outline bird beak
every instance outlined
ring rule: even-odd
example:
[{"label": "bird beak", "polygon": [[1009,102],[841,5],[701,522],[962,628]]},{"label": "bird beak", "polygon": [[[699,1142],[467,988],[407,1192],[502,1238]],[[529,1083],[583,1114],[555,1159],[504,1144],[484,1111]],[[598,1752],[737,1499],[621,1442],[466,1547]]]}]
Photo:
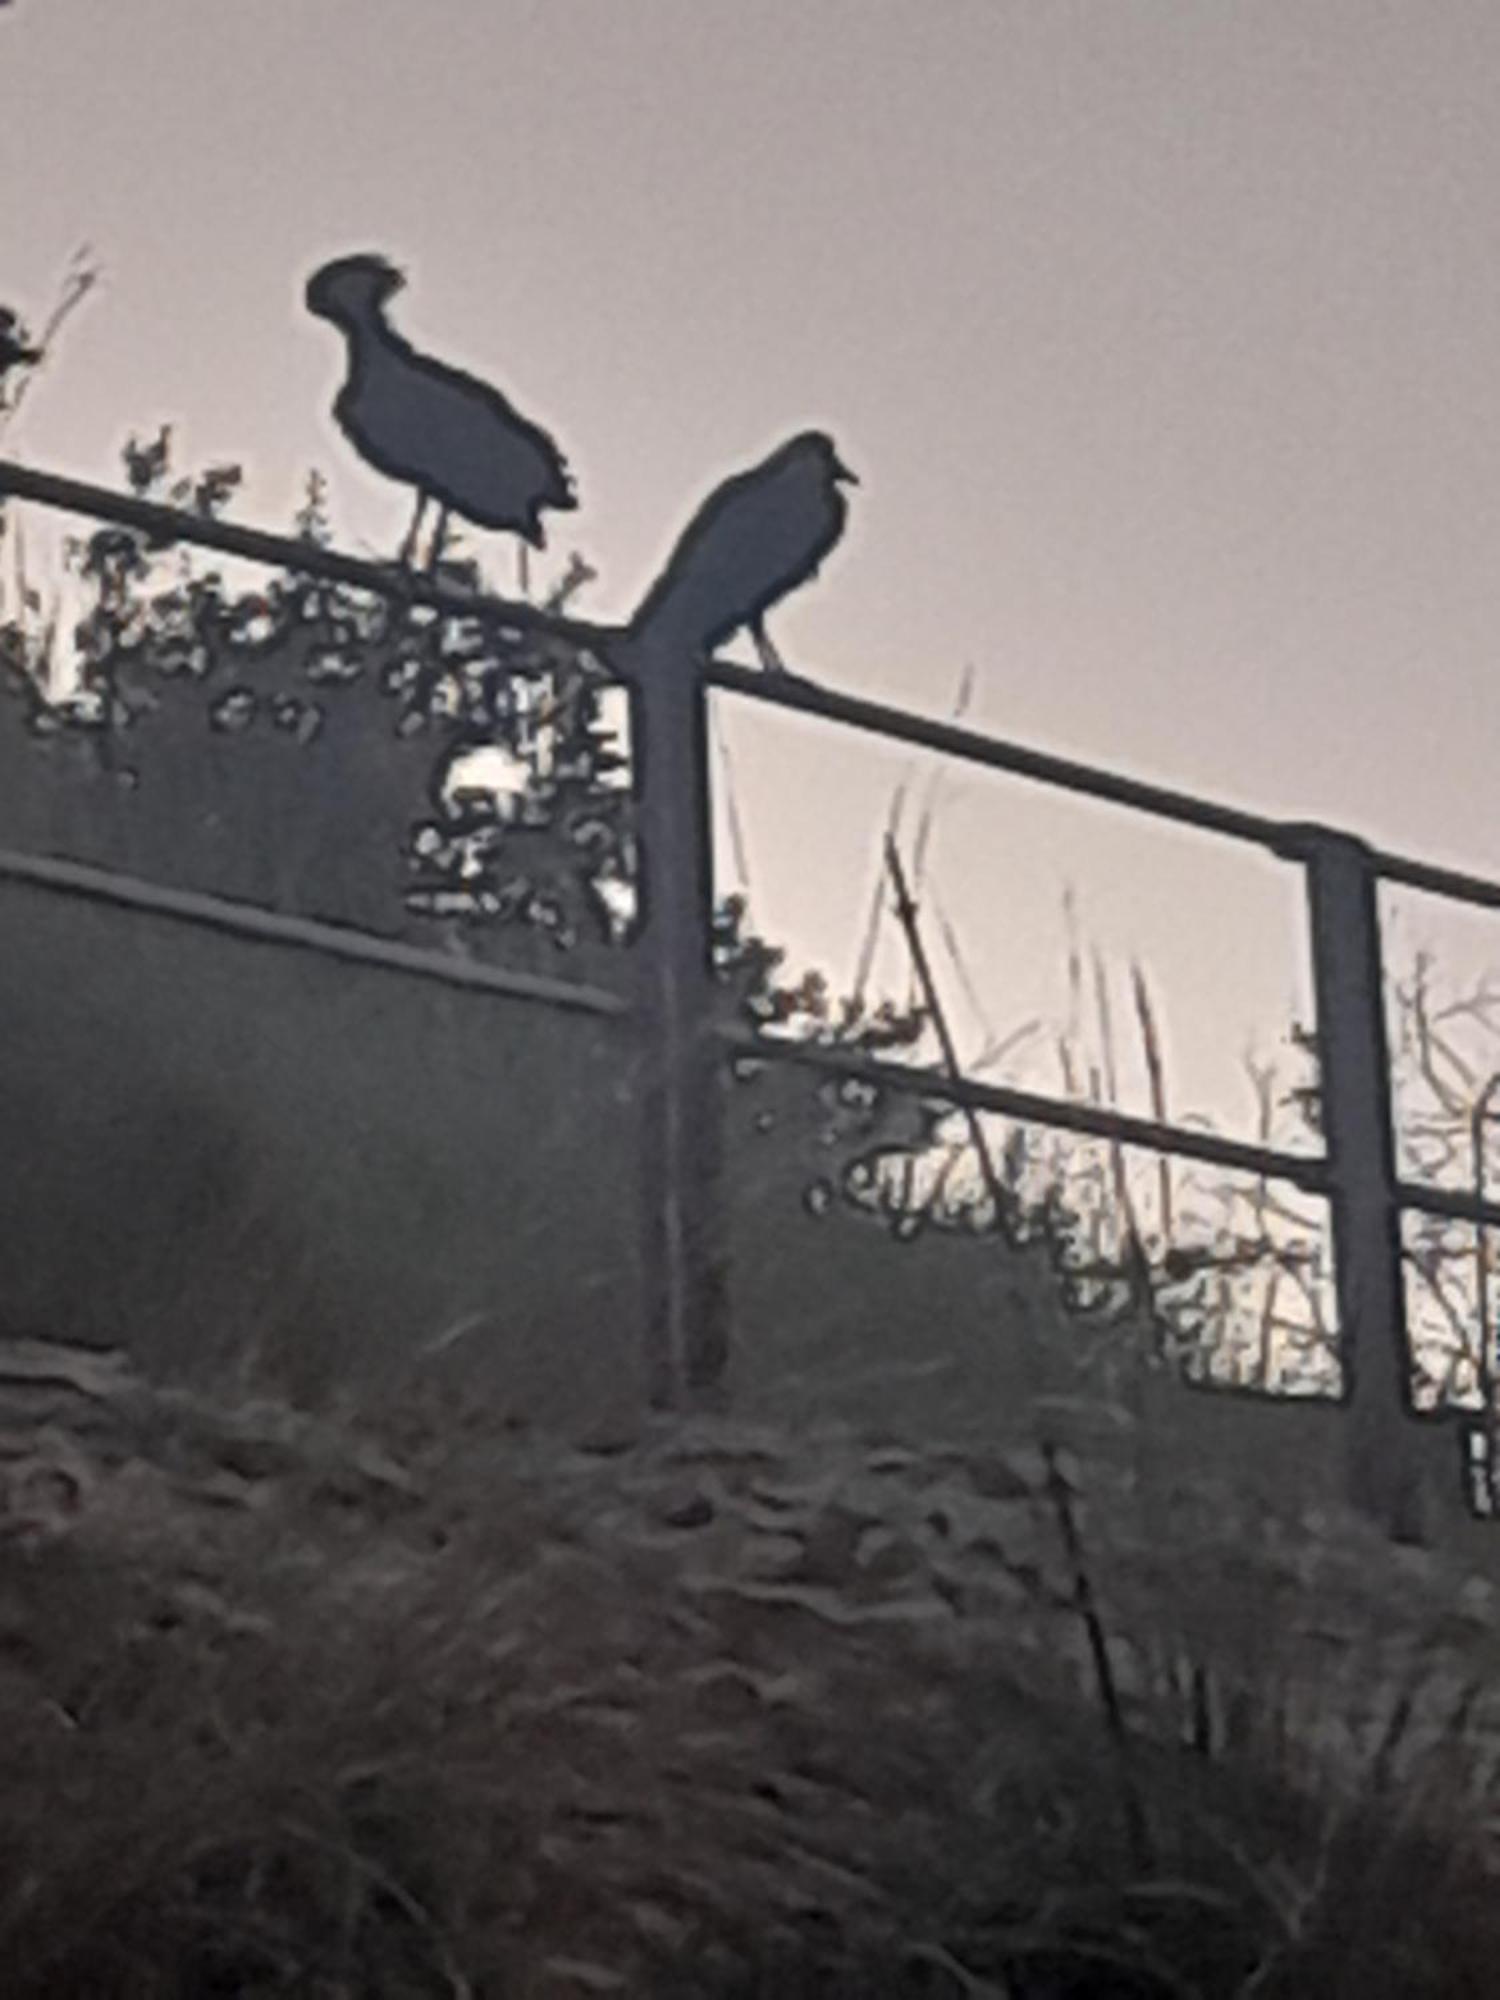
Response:
[{"label": "bird beak", "polygon": [[861,483],[858,477],[836,457],[833,462],[833,475],[836,481],[857,486]]}]

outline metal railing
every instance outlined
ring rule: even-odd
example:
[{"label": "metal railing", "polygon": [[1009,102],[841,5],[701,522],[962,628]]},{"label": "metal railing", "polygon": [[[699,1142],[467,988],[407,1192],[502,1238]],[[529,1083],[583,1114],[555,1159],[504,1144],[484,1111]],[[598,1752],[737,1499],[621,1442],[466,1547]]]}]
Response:
[{"label": "metal railing", "polygon": [[[594,624],[465,590],[428,577],[0,461],[0,494],[119,524],[162,541],[179,541],[489,623],[505,634],[546,636],[591,652],[629,688],[644,909],[631,1000],[596,988],[514,974],[333,926],[137,881],[56,859],[0,853],[0,874],[64,892],[107,897],[145,910],[554,1005],[633,1017],[646,1049],[641,1182],[647,1285],[643,1343],[650,1397],[663,1406],[713,1393],[725,1373],[730,1337],[723,1182],[723,1058],[726,1050],[805,1066],[963,1107],[1282,1180],[1329,1202],[1349,1436],[1351,1497],[1387,1524],[1398,1525],[1407,1499],[1412,1388],[1399,1239],[1405,1209],[1500,1228],[1500,1203],[1400,1178],[1396,1165],[1377,894],[1382,880],[1484,908],[1500,909],[1500,884],[1379,851],[1348,833],[1313,823],[1280,821],[834,691],[796,675],[769,676],[726,662],[680,658],[652,631]],[[711,952],[713,884],[706,707],[712,689],[1253,845],[1302,869],[1306,881],[1325,1152],[1312,1157],[1077,1102],[724,1026],[714,1007]]]}]

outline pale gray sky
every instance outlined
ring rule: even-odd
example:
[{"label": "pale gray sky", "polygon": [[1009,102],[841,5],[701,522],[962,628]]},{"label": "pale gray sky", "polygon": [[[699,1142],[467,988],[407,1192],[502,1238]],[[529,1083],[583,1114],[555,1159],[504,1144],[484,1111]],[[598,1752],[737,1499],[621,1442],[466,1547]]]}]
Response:
[{"label": "pale gray sky", "polygon": [[[406,505],[354,459],[326,416],[339,366],[334,342],[299,306],[304,275],[328,253],[379,247],[411,269],[399,321],[415,339],[497,380],[564,442],[584,499],[571,536],[603,570],[592,609],[628,611],[686,515],[717,477],[807,424],[829,427],[863,480],[845,547],[775,627],[787,656],[836,686],[941,711],[966,660],[979,672],[973,717],[983,728],[1270,811],[1335,820],[1397,847],[1500,876],[1500,119],[1500,8],[1491,0],[480,0],[476,0],[21,0],[0,19],[0,297],[39,320],[77,243],[89,240],[109,271],[13,437],[30,461],[108,481],[125,431],[175,419],[191,461],[243,457],[252,477],[243,517],[283,523],[310,462],[329,472],[344,539],[395,547]],[[1291,994],[1290,909],[1271,872],[1167,835],[1116,839],[1114,817],[985,780],[954,792],[933,851],[938,886],[1009,1020],[1058,974],[1055,908],[1063,879],[1078,879],[1085,923],[1113,953],[1141,952],[1166,988],[1182,1090],[1213,1098],[1253,1026],[1273,1033]],[[894,759],[732,716],[754,880],[767,920],[838,971],[852,964]]]}]

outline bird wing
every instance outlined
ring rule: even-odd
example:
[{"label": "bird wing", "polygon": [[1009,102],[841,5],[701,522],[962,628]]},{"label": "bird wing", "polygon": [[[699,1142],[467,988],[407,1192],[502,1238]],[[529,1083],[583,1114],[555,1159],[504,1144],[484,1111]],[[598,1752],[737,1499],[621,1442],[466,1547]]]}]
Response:
[{"label": "bird wing", "polygon": [[571,473],[559,446],[544,428],[522,415],[500,390],[452,366],[423,355],[414,356],[415,364],[435,401],[456,398],[473,413],[473,427],[469,435],[481,446],[479,461],[482,465],[482,441],[487,433],[498,441],[508,440],[518,469],[525,468],[545,489],[543,496],[554,505],[571,500]]},{"label": "bird wing", "polygon": [[[757,467],[726,479],[697,509],[675,544],[666,565],[639,608],[634,622],[639,628],[666,620],[683,629],[704,632],[704,644],[716,644],[726,635],[716,630],[726,604],[742,594],[737,587],[737,520],[750,501],[763,468]],[[708,627],[714,627],[716,636],[708,637]]]},{"label": "bird wing", "polygon": [[360,450],[378,469],[427,491],[478,525],[495,528],[525,528],[538,505],[565,507],[574,505],[568,468],[551,436],[521,415],[501,392],[463,371],[418,353],[392,337],[373,348],[339,403],[339,418]]}]

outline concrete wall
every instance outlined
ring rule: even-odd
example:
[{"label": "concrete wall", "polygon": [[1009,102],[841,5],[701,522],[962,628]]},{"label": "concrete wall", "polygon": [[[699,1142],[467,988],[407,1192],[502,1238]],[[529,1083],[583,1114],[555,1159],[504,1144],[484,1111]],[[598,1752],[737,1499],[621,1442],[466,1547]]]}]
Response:
[{"label": "concrete wall", "polygon": [[513,1380],[538,1407],[634,1389],[634,1132],[625,1096],[626,1052],[613,1025],[334,961],[9,884],[0,888],[0,1317],[6,1328],[126,1345],[152,1368],[198,1372],[259,1358],[299,1394],[324,1395],[346,1378],[374,1379],[477,1315],[465,1352],[484,1376]]}]

